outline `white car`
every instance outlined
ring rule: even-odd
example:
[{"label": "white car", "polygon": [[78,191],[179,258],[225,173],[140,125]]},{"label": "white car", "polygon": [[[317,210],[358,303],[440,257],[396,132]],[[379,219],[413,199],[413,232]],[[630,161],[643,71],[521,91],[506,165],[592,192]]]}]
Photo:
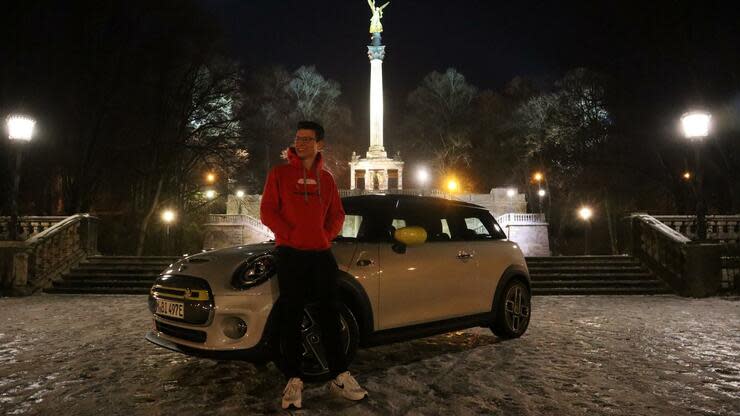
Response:
[{"label": "white car", "polygon": [[[486,209],[473,204],[436,198],[398,195],[366,195],[342,198],[346,216],[341,235],[334,241],[332,249],[340,269],[339,281],[342,305],[343,342],[350,361],[358,348],[427,336],[477,326],[489,327],[500,338],[520,337],[527,329],[531,313],[530,279],[525,260],[517,244],[510,241]],[[279,295],[273,242],[211,251],[187,257],[173,264],[158,276],[150,292],[149,308],[153,315],[154,327],[146,336],[149,341],[172,350],[200,356],[281,362],[280,337],[273,322],[274,307]],[[304,346],[302,368],[304,378],[323,378],[328,372],[319,329],[310,305],[306,309],[302,326]]]}]

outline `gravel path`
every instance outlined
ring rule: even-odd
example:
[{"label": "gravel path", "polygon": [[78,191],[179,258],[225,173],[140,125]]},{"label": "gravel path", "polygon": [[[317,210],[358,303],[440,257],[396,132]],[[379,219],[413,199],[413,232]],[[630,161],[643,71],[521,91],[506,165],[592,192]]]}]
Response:
[{"label": "gravel path", "polygon": [[[480,328],[360,351],[352,369],[370,392],[370,399],[352,404],[332,397],[321,384],[306,385],[302,414],[393,415],[464,415],[481,414],[524,415],[740,415],[740,298],[687,299],[672,296],[578,297],[538,297],[533,300],[534,316],[528,332],[521,339],[501,342],[486,329]],[[142,339],[151,324],[144,296],[37,295],[29,298],[0,298],[0,414],[59,415],[242,415],[280,413],[279,399],[283,386],[282,376],[272,364],[259,368],[244,362],[223,362],[189,357],[158,348]]]}]

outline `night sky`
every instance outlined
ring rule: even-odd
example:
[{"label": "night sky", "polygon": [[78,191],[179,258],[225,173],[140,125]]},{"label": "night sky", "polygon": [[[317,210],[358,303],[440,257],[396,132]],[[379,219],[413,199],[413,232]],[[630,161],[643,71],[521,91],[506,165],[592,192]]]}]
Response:
[{"label": "night sky", "polygon": [[[613,78],[625,101],[634,105],[635,111],[651,113],[650,123],[663,123],[688,107],[696,105],[723,106],[737,104],[740,85],[740,32],[735,11],[730,3],[696,2],[636,2],[614,1],[572,2],[497,2],[480,0],[446,1],[395,0],[385,9],[383,39],[387,52],[384,64],[384,82],[387,112],[386,127],[394,122],[394,110],[403,108],[407,95],[429,71],[454,67],[479,89],[500,89],[515,76],[526,76],[539,80],[557,79],[568,69],[581,66],[604,72]],[[353,110],[356,126],[367,126],[369,67],[366,55],[370,10],[365,0],[324,0],[320,1],[274,0],[204,0],[203,4],[220,18],[231,52],[248,67],[266,63],[283,64],[292,70],[301,65],[315,65],[321,74],[341,82],[344,102]]]}]

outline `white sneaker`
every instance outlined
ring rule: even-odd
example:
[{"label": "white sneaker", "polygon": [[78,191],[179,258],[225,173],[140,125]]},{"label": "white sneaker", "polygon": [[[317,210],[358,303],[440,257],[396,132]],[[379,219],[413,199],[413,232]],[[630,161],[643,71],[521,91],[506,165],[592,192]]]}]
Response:
[{"label": "white sneaker", "polygon": [[340,374],[333,380],[329,384],[330,391],[335,394],[349,400],[358,401],[363,399],[368,396],[368,392],[362,388],[353,376],[347,371]]},{"label": "white sneaker", "polygon": [[282,398],[282,409],[288,409],[291,405],[299,410],[302,406],[302,397],[303,383],[300,378],[292,377],[288,382],[284,390]]}]

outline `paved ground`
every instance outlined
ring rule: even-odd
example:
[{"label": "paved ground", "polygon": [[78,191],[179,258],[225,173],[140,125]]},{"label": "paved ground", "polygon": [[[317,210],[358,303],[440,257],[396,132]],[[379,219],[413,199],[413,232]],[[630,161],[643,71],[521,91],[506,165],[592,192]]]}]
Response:
[{"label": "paved ground", "polygon": [[[361,351],[352,369],[371,393],[370,399],[354,405],[329,396],[323,385],[309,385],[304,396],[305,409],[299,414],[397,415],[476,414],[527,415],[740,415],[740,299],[686,299],[670,296],[638,297],[540,297],[534,299],[534,318],[526,335],[518,340],[501,342],[485,329],[476,329]],[[280,413],[278,400],[284,383],[273,365],[257,368],[245,362],[223,362],[192,358],[156,348],[142,338],[150,325],[145,296],[117,296],[38,295],[28,298],[0,299],[0,414],[83,415],[220,415]]]}]

